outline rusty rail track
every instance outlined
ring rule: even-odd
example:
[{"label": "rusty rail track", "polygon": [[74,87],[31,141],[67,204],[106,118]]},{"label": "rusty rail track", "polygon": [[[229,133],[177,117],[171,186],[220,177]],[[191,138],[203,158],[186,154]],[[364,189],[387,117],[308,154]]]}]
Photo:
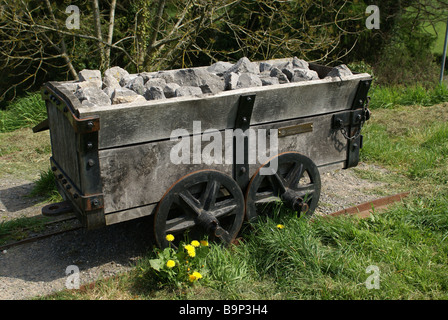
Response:
[{"label": "rusty rail track", "polygon": [[[68,232],[79,230],[83,227],[79,225],[69,228],[63,228],[60,230],[55,231],[41,234],[33,236],[16,241],[7,243],[0,246],[0,252],[8,249],[12,247],[19,246],[23,244],[34,242],[40,240],[61,234]],[[76,216],[70,216],[59,219],[50,221],[43,224],[42,228],[48,228],[55,225],[77,220]],[[32,228],[25,228],[21,230],[26,232],[32,230]],[[7,235],[12,233],[8,233]]]},{"label": "rusty rail track", "polygon": [[[336,217],[344,215],[355,215],[361,218],[369,217],[373,212],[377,213],[382,211],[392,204],[401,201],[409,195],[409,192],[406,192],[377,199],[367,202],[335,212],[328,214],[327,217]],[[23,239],[18,241],[5,244],[0,246],[0,252],[9,248],[33,242],[69,232],[82,229],[82,226],[76,226],[71,228],[59,230]],[[58,223],[62,223],[76,219],[76,217],[72,216],[52,221],[44,224],[44,228]]]},{"label": "rusty rail track", "polygon": [[409,192],[408,192],[398,194],[377,199],[367,202],[345,209],[329,214],[328,216],[333,217],[344,215],[355,215],[361,218],[365,218],[370,216],[373,211],[377,213],[382,211],[392,204],[401,201],[409,195]]}]

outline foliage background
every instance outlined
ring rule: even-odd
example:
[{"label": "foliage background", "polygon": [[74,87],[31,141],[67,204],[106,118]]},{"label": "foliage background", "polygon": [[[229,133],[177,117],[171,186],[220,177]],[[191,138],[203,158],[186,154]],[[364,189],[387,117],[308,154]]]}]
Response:
[{"label": "foliage background", "polygon": [[[0,70],[3,75],[0,80],[0,103],[4,106],[15,97],[37,89],[46,81],[75,79],[79,71],[85,68],[103,70],[116,64],[132,72],[157,70],[208,65],[219,60],[234,61],[244,56],[252,60],[260,60],[293,56],[321,64],[332,65],[363,62],[372,67],[379,84],[407,84],[421,82],[426,86],[432,86],[437,79],[440,54],[435,56],[432,49],[447,13],[448,4],[447,0],[417,0],[405,1],[383,0],[332,0],[328,1],[308,0],[275,1],[231,0],[218,1],[212,0],[77,0],[0,0]],[[379,5],[381,18],[380,29],[368,30],[365,25],[367,5]],[[77,5],[80,10],[80,29],[66,29],[65,23],[70,14],[65,11],[68,5]]]}]

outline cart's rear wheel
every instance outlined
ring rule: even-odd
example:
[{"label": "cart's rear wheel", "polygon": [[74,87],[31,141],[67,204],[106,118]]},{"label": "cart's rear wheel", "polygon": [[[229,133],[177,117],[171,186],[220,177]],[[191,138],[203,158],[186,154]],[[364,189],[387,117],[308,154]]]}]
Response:
[{"label": "cart's rear wheel", "polygon": [[[320,175],[317,167],[311,159],[297,152],[287,152],[278,155],[259,168],[252,178],[247,189],[246,196],[246,216],[249,222],[254,221],[264,208],[269,205],[280,200],[290,208],[302,214],[312,215],[319,201],[321,184]],[[264,171],[260,170],[264,167]]]},{"label": "cart's rear wheel", "polygon": [[[188,231],[189,238],[198,240],[208,234],[210,242],[218,239],[227,244],[231,243],[238,234],[244,219],[244,197],[238,185],[232,178],[221,172],[212,170],[199,170],[183,177],[170,187],[158,204],[155,215],[154,232],[157,244],[161,248],[167,247],[170,243],[165,239],[168,234],[174,235],[177,242],[183,238],[182,234]],[[177,246],[176,241],[172,245]]]}]

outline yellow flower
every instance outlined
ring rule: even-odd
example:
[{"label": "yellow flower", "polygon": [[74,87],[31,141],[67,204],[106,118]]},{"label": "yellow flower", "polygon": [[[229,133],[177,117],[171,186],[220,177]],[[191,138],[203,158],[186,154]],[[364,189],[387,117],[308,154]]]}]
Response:
[{"label": "yellow flower", "polygon": [[196,281],[197,280],[202,278],[202,275],[198,272],[195,271],[195,272],[192,273],[194,274],[190,274],[189,277],[189,281],[192,282]]},{"label": "yellow flower", "polygon": [[189,249],[188,254],[190,257],[195,257],[196,255],[196,251],[194,250],[190,250]]},{"label": "yellow flower", "polygon": [[194,247],[199,247],[200,245],[200,243],[198,241],[194,240],[191,242],[191,245]]},{"label": "yellow flower", "polygon": [[201,245],[204,246],[209,246],[209,245],[208,241],[204,240],[200,241]]},{"label": "yellow flower", "polygon": [[195,247],[192,245],[185,245],[184,247],[187,251],[188,255],[191,257],[195,257],[196,255]]},{"label": "yellow flower", "polygon": [[174,236],[172,234],[168,234],[167,236],[166,234],[166,240],[170,242],[172,242],[174,240]]},{"label": "yellow flower", "polygon": [[175,262],[172,260],[168,260],[166,264],[167,267],[169,268],[173,268],[175,266]]},{"label": "yellow flower", "polygon": [[194,282],[196,279],[197,278],[193,275],[189,275],[189,280],[190,282]]},{"label": "yellow flower", "polygon": [[285,228],[284,225],[280,224],[278,224],[277,227],[279,229],[284,229]]}]

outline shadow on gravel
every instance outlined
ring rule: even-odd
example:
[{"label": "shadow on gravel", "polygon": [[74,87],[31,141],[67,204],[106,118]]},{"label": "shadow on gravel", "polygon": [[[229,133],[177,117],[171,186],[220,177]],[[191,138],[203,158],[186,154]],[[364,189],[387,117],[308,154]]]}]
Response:
[{"label": "shadow on gravel", "polygon": [[[109,226],[96,230],[89,230],[81,229],[20,246],[11,248],[6,252],[0,252],[0,283],[4,282],[0,287],[4,290],[3,286],[8,287],[7,280],[11,286],[20,283],[25,286],[30,283],[48,283],[59,279],[57,289],[63,289],[67,276],[65,272],[68,266],[76,266],[79,270],[81,284],[97,280],[99,277],[112,275],[134,264],[137,259],[153,250],[153,220],[151,216]],[[17,283],[17,279],[24,280]]]},{"label": "shadow on gravel", "polygon": [[42,200],[34,197],[32,198],[29,196],[34,186],[34,183],[28,183],[4,189],[0,189],[0,209],[2,204],[6,211],[12,213],[23,210],[32,206],[40,202]]}]

